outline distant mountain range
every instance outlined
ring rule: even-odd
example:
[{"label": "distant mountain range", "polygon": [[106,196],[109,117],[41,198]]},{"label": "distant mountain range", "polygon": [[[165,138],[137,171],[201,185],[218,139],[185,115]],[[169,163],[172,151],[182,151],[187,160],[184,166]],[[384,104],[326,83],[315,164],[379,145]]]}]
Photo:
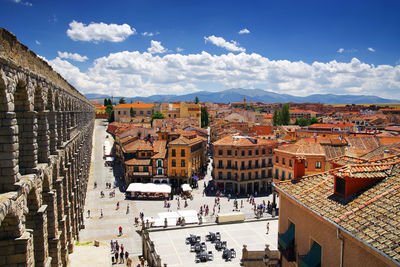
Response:
[{"label": "distant mountain range", "polygon": [[[400,103],[400,100],[387,99],[375,96],[367,95],[345,95],[323,94],[315,94],[303,97],[286,94],[280,94],[266,91],[259,89],[244,89],[238,88],[215,92],[201,91],[184,95],[155,95],[147,97],[125,97],[127,103],[138,101],[141,101],[146,103],[159,102],[186,101],[193,101],[197,95],[201,102],[210,101],[216,103],[242,102],[245,97],[247,101],[252,101],[268,103],[285,103],[289,102],[304,103],[306,102],[311,103],[338,104],[363,104],[386,103]],[[108,95],[98,94],[88,94],[84,95],[89,99],[101,103],[103,103],[104,98],[112,98]],[[114,101],[117,102],[122,97],[114,97]]]}]

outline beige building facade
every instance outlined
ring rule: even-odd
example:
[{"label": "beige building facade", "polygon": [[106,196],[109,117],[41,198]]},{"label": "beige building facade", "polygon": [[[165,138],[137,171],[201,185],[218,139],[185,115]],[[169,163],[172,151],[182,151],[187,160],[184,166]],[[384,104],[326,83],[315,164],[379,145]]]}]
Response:
[{"label": "beige building facade", "polygon": [[229,135],[213,143],[214,167],[213,176],[216,187],[222,190],[236,194],[243,194],[264,193],[271,189],[273,160],[273,149],[278,146],[277,141],[265,139],[242,136],[235,136]]}]

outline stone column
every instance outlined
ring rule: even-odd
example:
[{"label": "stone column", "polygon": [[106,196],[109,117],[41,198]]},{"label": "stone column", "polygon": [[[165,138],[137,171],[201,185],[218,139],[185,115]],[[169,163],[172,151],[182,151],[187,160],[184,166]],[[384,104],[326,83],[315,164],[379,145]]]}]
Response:
[{"label": "stone column", "polygon": [[47,221],[48,235],[49,255],[52,259],[51,264],[53,266],[57,266],[57,267],[61,265],[61,254],[59,238],[60,236],[58,228],[58,222],[57,203],[57,199],[56,190],[51,190],[53,191],[43,193],[43,198],[44,202],[47,206]]},{"label": "stone column", "polygon": [[46,213],[47,205],[42,205],[37,212],[31,212],[26,215],[26,227],[33,230],[34,255],[35,267],[41,267],[46,265],[48,258],[48,245],[47,222],[47,217]]},{"label": "stone column", "polygon": [[35,267],[34,247],[33,240],[33,235],[32,230],[26,230],[19,238],[7,240],[0,240],[0,266],[24,266]]},{"label": "stone column", "polygon": [[18,128],[17,124],[16,115],[14,112],[0,112],[0,126],[1,124],[0,133],[0,192],[7,192],[16,190],[15,189],[13,184],[19,180],[18,167],[19,148],[18,141]]},{"label": "stone column", "polygon": [[50,136],[50,154],[54,155],[56,153],[58,141],[57,134],[58,136],[57,129],[57,112],[51,111],[49,111],[48,114],[48,120]]},{"label": "stone column", "polygon": [[36,141],[37,135],[37,126],[36,113],[38,112],[32,111],[24,111],[16,114],[17,118],[18,126],[19,148],[19,170],[21,174],[28,174],[35,173],[34,169],[37,165],[37,145]]},{"label": "stone column", "polygon": [[68,123],[68,112],[66,111],[62,111],[62,115],[63,125],[62,129],[63,135],[63,142],[66,142],[68,139],[67,133]]},{"label": "stone column", "polygon": [[38,162],[41,163],[48,163],[49,160],[50,150],[49,126],[48,121],[49,112],[47,111],[42,111],[37,113],[38,131],[38,136],[37,140],[38,148]]},{"label": "stone column", "polygon": [[63,135],[63,115],[61,111],[57,111],[56,115],[57,119],[57,147],[60,148],[62,146],[64,138]]}]

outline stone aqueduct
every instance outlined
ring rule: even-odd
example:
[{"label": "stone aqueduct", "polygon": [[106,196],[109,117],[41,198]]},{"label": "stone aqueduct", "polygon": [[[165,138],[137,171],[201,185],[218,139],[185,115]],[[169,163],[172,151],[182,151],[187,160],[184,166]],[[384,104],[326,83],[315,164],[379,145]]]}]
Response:
[{"label": "stone aqueduct", "polygon": [[93,129],[94,125],[94,109],[87,99],[69,84],[44,61],[17,40],[15,36],[7,30],[0,28],[0,266],[68,266],[68,254],[72,252],[74,247],[73,241],[79,239],[79,230],[83,228],[83,210],[90,167]]}]

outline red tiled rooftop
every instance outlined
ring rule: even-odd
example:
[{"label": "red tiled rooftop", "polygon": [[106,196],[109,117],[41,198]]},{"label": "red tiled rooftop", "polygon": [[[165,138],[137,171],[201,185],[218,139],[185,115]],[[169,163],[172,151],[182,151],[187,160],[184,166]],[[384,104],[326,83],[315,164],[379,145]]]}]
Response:
[{"label": "red tiled rooftop", "polygon": [[[217,145],[223,145],[244,146],[252,146],[265,145],[276,146],[278,142],[276,140],[272,140],[260,138],[251,137],[239,136],[228,135],[214,142],[214,146]],[[251,141],[252,140],[257,140],[257,142],[256,143]]]},{"label": "red tiled rooftop", "polygon": [[114,109],[117,108],[131,108],[129,107],[136,108],[153,108],[154,106],[154,104],[150,103],[133,103],[129,104],[120,104],[114,107]]},{"label": "red tiled rooftop", "polygon": [[[282,196],[288,195],[294,199],[302,206],[314,213],[314,215],[329,223],[342,227],[355,238],[361,242],[365,243],[388,256],[400,264],[400,161],[400,156],[394,156],[363,164],[356,164],[346,168],[353,176],[362,175],[369,179],[368,175],[384,179],[350,196],[344,201],[339,197],[334,194],[334,175],[330,172],[309,176],[305,176],[293,183],[290,181],[285,181],[276,183],[276,187]],[[332,172],[346,171],[345,167]]]},{"label": "red tiled rooftop", "polygon": [[318,124],[313,124],[307,127],[312,128],[324,128],[328,129],[341,127],[340,128],[352,127],[355,125],[352,123],[342,123],[332,124],[320,123],[316,123]]}]

